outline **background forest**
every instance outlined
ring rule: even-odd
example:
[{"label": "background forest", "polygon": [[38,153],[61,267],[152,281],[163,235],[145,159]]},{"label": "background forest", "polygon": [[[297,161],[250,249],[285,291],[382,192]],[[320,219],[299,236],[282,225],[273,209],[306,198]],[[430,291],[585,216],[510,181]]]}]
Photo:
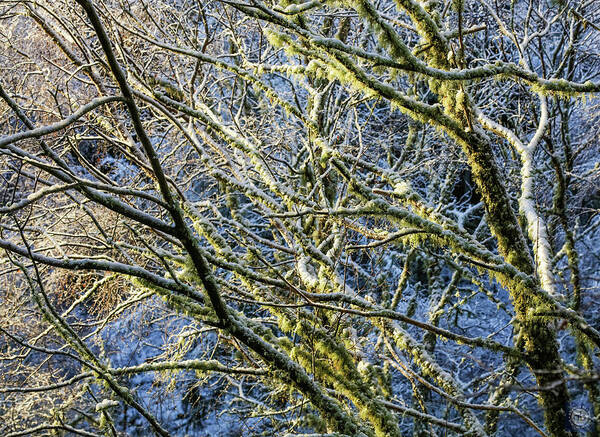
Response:
[{"label": "background forest", "polygon": [[600,99],[600,2],[596,0],[382,0],[326,1],[216,0],[0,0],[0,431],[1,435],[166,436],[516,436],[600,435]]}]

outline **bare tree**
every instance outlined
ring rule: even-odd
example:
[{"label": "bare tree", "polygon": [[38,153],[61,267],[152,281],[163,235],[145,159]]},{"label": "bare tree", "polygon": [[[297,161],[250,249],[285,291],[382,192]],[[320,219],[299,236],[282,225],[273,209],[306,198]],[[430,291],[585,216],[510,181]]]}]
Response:
[{"label": "bare tree", "polygon": [[[161,1],[0,1],[1,43],[0,231],[2,300],[0,413],[4,435],[64,433],[116,435],[151,431],[163,436],[201,429],[207,387],[218,387],[214,408],[243,419],[242,434],[339,435],[356,436],[533,434],[572,437],[579,427],[594,436],[600,432],[600,398],[598,379],[599,320],[593,309],[598,297],[598,141],[593,129],[600,86],[598,2],[530,1],[427,1],[300,3]],[[140,391],[140,378],[149,378],[153,387]]]}]

